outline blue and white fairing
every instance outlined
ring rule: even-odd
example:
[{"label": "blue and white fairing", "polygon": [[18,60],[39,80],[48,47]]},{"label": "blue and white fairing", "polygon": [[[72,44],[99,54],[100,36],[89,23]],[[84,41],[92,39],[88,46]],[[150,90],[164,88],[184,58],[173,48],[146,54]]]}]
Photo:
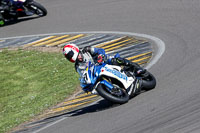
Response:
[{"label": "blue and white fairing", "polygon": [[92,91],[98,84],[99,83],[105,84],[108,88],[112,89],[113,87],[113,85],[107,81],[106,80],[100,81],[98,81],[99,77],[104,76],[114,78],[118,80],[118,81],[122,83],[125,89],[129,88],[133,83],[136,80],[132,77],[128,77],[124,72],[121,72],[121,67],[119,66],[110,65],[103,63],[100,65],[95,65],[90,62],[89,61],[80,79],[81,85],[84,91]]},{"label": "blue and white fairing", "polygon": [[116,79],[123,84],[125,89],[126,89],[132,85],[135,79],[133,77],[129,77],[123,72],[121,72],[121,68],[120,66],[110,65],[104,65],[106,66],[102,67],[101,72],[99,75],[101,76],[105,75],[106,76],[111,77]]}]

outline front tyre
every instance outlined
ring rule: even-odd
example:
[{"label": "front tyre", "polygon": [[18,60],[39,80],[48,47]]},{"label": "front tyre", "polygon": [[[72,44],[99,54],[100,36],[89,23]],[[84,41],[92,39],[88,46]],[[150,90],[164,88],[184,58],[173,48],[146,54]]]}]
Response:
[{"label": "front tyre", "polygon": [[28,9],[35,14],[41,17],[44,16],[48,15],[47,14],[47,12],[46,8],[41,5],[41,4],[34,1],[29,5],[28,4]]},{"label": "front tyre", "polygon": [[108,100],[114,103],[124,104],[124,103],[128,102],[129,98],[129,96],[125,90],[119,87],[116,87],[112,89],[113,92],[108,91],[109,89],[103,84],[99,84],[97,88],[96,87],[96,91],[97,91],[99,95]]}]

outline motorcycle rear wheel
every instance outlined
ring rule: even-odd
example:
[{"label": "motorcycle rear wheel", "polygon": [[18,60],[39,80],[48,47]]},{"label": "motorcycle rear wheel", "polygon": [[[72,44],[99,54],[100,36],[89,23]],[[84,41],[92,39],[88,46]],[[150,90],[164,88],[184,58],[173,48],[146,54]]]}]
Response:
[{"label": "motorcycle rear wheel", "polygon": [[97,88],[96,89],[99,95],[106,99],[107,100],[108,100],[114,103],[124,104],[124,103],[128,102],[129,98],[129,96],[125,90],[121,88],[120,87],[116,88],[118,92],[119,90],[121,94],[122,93],[123,94],[119,96],[117,95],[111,94],[108,90],[104,84],[99,84]]},{"label": "motorcycle rear wheel", "polygon": [[142,89],[146,91],[148,91],[155,88],[156,84],[156,80],[154,76],[149,72],[147,72],[147,75],[149,76],[144,76],[146,77],[142,78]]}]

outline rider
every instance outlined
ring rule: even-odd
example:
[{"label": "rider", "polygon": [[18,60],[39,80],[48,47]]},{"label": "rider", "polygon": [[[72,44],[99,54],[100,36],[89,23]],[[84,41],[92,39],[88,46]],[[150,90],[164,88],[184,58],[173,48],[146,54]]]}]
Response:
[{"label": "rider", "polygon": [[16,9],[20,8],[24,9],[23,4],[26,0],[0,0],[1,6],[2,8],[8,11],[10,11],[8,12],[12,15],[16,15],[17,14]]},{"label": "rider", "polygon": [[[3,26],[5,23],[4,17],[2,15],[0,11],[0,26]],[[4,9],[3,10],[5,9],[5,5],[3,0],[0,0],[0,10]],[[6,6],[7,6],[7,5],[6,4]]]},{"label": "rider", "polygon": [[136,63],[134,63],[126,59],[120,57],[119,54],[114,55],[116,56],[111,56],[105,53],[105,50],[101,48],[96,48],[88,46],[84,47],[81,51],[79,48],[79,47],[74,44],[66,44],[63,49],[63,53],[66,59],[67,59],[71,62],[75,63],[75,69],[81,76],[86,66],[89,61],[96,63],[98,62],[99,63],[106,62],[104,63],[112,65],[125,66],[126,68],[127,69],[132,70],[135,74],[140,75],[138,74],[143,74],[147,71],[141,67]]},{"label": "rider", "polygon": [[24,0],[1,0],[7,2],[8,6],[15,8],[21,8],[22,7],[24,2],[26,1]]}]

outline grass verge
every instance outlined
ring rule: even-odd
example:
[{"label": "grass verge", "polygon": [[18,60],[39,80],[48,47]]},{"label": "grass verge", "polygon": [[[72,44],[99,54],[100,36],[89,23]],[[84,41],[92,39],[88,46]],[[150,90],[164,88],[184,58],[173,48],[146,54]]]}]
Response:
[{"label": "grass verge", "polygon": [[79,83],[78,79],[78,75],[74,69],[74,64],[67,62],[63,55],[59,53],[51,53],[35,51],[30,50],[30,51],[20,49],[16,50],[8,50],[4,49],[0,54],[0,132],[5,132],[10,130],[20,124],[32,118],[37,115],[41,112],[49,107],[54,105],[63,100],[67,97],[74,92]]}]

